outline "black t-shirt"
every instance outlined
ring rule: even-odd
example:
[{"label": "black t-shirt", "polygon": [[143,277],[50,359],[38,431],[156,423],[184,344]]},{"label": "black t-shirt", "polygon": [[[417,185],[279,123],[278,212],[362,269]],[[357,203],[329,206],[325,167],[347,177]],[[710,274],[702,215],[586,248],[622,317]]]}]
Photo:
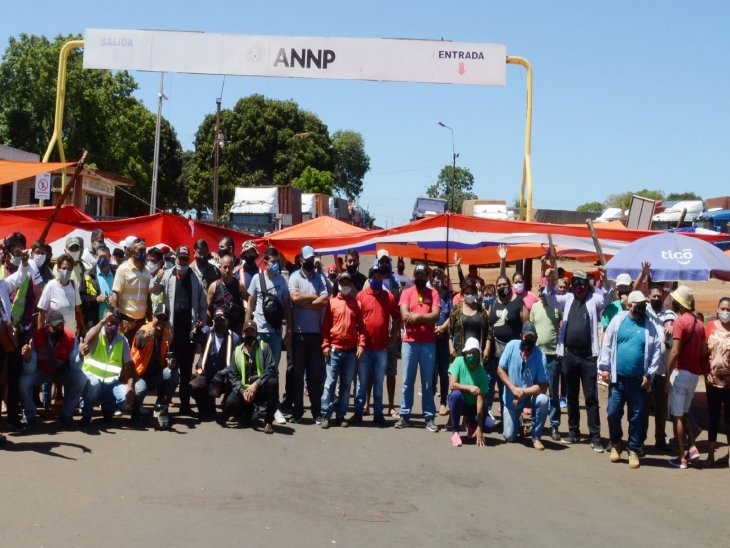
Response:
[{"label": "black t-shirt", "polygon": [[482,325],[481,316],[478,312],[472,316],[467,316],[462,313],[462,321],[464,336],[464,341],[471,337],[477,339],[482,345]]},{"label": "black t-shirt", "polygon": [[503,303],[498,300],[494,301],[491,307],[489,315],[489,319],[495,339],[504,343],[521,338],[522,322],[521,312],[524,303],[520,296],[506,303]]},{"label": "black t-shirt", "polygon": [[148,378],[152,378],[160,372],[163,368],[161,364],[160,357],[160,353],[161,335],[159,336],[153,336],[153,349],[149,364],[143,376]]},{"label": "black t-shirt", "polygon": [[179,278],[176,279],[175,294],[175,302],[173,303],[174,325],[175,332],[189,332],[192,328],[192,288],[191,273],[189,270],[181,279]]},{"label": "black t-shirt", "polygon": [[591,324],[586,302],[575,299],[572,304],[568,316],[564,343],[566,347],[576,349],[587,352],[591,352]]}]

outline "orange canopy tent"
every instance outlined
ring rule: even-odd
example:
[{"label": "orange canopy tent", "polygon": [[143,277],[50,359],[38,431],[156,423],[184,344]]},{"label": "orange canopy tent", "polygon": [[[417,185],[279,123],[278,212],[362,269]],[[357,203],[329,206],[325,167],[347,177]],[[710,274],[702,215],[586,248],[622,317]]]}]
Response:
[{"label": "orange canopy tent", "polygon": [[49,163],[29,162],[5,160],[0,160],[0,185],[8,184],[20,180],[44,173],[53,172],[76,164],[76,162],[61,162]]}]

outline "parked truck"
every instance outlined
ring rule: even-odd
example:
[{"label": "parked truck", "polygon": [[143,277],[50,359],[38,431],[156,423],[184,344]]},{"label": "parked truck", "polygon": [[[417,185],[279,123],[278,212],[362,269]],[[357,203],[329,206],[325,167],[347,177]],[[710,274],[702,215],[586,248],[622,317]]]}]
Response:
[{"label": "parked truck", "polygon": [[462,214],[469,215],[481,218],[500,220],[515,220],[514,210],[510,210],[505,200],[489,199],[478,199],[474,200],[464,200],[462,206]]},{"label": "parked truck", "polygon": [[417,197],[414,207],[411,220],[413,221],[445,213],[447,209],[447,200],[438,198],[424,197]]},{"label": "parked truck", "polygon": [[301,206],[302,220],[307,221],[317,217],[326,216],[330,214],[330,196],[322,193],[301,193]]},{"label": "parked truck", "polygon": [[236,187],[234,195],[234,200],[229,213],[229,220],[232,228],[254,235],[263,236],[271,232],[302,222],[302,195],[300,190],[291,186],[273,186],[269,187]]},{"label": "parked truck", "polygon": [[695,225],[699,227],[725,233],[729,233],[730,219],[730,209],[717,209],[715,210],[705,211],[700,216],[695,219]]}]

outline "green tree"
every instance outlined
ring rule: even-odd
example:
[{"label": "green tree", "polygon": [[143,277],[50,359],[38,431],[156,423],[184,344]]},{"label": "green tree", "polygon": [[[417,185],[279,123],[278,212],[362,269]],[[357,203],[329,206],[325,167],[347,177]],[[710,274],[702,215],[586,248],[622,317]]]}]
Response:
[{"label": "green tree", "polygon": [[[239,100],[232,109],[221,110],[221,128],[224,135],[224,145],[220,153],[219,180],[219,204],[231,203],[235,186],[287,185],[300,175],[306,167],[310,166],[318,170],[332,172],[331,143],[327,127],[316,115],[300,109],[296,102],[269,99],[257,94]],[[194,168],[187,168],[183,181],[186,189],[191,198],[191,206],[201,210],[212,203],[211,195],[213,190],[215,115],[210,113],[201,123],[195,137]],[[225,204],[219,213],[225,214]]]},{"label": "green tree", "polygon": [[680,193],[671,193],[665,197],[665,201],[687,201],[691,200],[702,201],[702,198],[694,192],[684,192]]},{"label": "green tree", "polygon": [[[134,180],[133,194],[149,201],[156,117],[132,95],[137,88],[135,80],[125,71],[91,70],[82,69],[82,50],[75,50],[68,56],[64,122],[62,133],[67,159],[78,159],[84,150],[89,150],[89,160],[103,170],[129,177]],[[21,34],[19,38],[11,38],[0,64],[0,141],[17,148],[43,155],[53,130],[59,50],[67,41],[82,38],[78,35],[58,36],[52,42],[44,37]],[[171,126],[163,120],[162,127],[158,198],[159,205],[175,205],[181,197],[177,183],[182,168],[181,147]],[[117,201],[117,210],[136,215],[148,212],[149,206],[120,191]],[[59,159],[55,149],[50,160]]]},{"label": "green tree", "polygon": [[468,168],[456,167],[456,170],[452,165],[446,165],[440,172],[436,183],[426,188],[426,195],[430,197],[446,199],[449,211],[457,212],[461,212],[463,201],[471,199],[477,199],[477,195],[472,192],[474,181],[474,177]]},{"label": "green tree", "polygon": [[630,207],[631,199],[633,195],[641,196],[646,198],[660,201],[664,199],[663,193],[658,190],[653,190],[644,189],[634,192],[627,192],[619,194],[612,194],[608,196],[605,202],[607,207],[616,207],[625,210]]},{"label": "green tree", "polygon": [[594,212],[602,212],[604,208],[603,203],[596,201],[587,202],[576,207],[576,211],[581,212],[585,212],[589,213]]},{"label": "green tree", "polygon": [[309,193],[315,193],[332,194],[335,177],[330,171],[321,171],[308,165],[303,171],[300,176],[292,181],[292,186],[299,188],[302,192]]},{"label": "green tree", "polygon": [[364,141],[360,133],[348,130],[344,131],[337,130],[332,136],[332,143],[334,170],[334,190],[355,202],[363,191],[363,178],[370,168],[370,157],[365,153]]}]

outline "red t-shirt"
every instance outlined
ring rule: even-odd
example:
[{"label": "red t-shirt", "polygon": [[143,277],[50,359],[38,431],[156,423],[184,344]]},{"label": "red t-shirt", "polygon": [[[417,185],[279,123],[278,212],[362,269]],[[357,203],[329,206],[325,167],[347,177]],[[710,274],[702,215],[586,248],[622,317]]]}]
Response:
[{"label": "red t-shirt", "polygon": [[369,287],[357,294],[357,300],[362,311],[366,334],[366,348],[373,350],[381,350],[387,347],[389,339],[389,330],[391,317],[395,322],[400,316],[400,310],[393,295],[386,290],[382,290],[377,294]]},{"label": "red t-shirt", "polygon": [[702,344],[705,338],[705,330],[702,322],[697,319],[691,312],[686,312],[681,314],[674,322],[673,327],[673,339],[681,341],[681,349],[678,357],[677,368],[688,371],[696,375],[700,375],[704,372],[701,363],[701,354]]},{"label": "red t-shirt", "polygon": [[[406,304],[409,312],[420,314],[426,314],[432,312],[434,308],[440,308],[441,299],[437,290],[430,288],[426,288],[419,292],[417,287],[413,286],[404,290],[400,299],[400,305]],[[435,325],[417,324],[416,325],[410,324],[404,322],[405,333],[402,339],[405,342],[412,342],[435,343],[436,339],[435,334]]]}]

